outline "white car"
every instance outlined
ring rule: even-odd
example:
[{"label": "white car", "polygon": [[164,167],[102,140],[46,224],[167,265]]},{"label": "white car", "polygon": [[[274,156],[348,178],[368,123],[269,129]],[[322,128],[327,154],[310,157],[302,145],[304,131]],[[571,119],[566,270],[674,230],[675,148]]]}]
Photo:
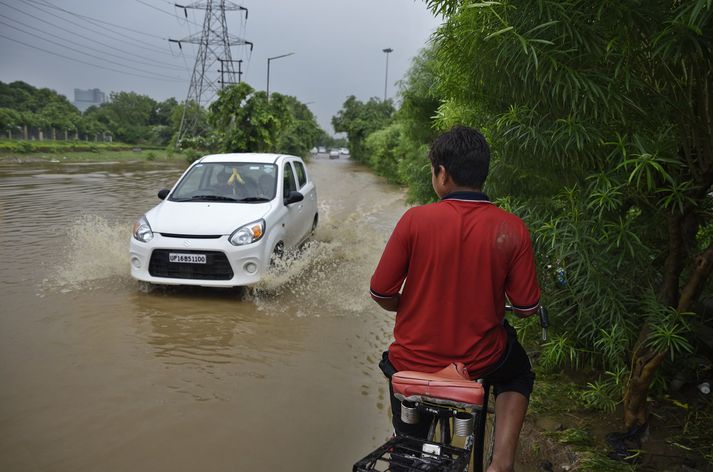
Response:
[{"label": "white car", "polygon": [[339,159],[340,155],[340,153],[338,149],[331,149],[329,153],[329,158],[332,159]]},{"label": "white car", "polygon": [[244,286],[257,283],[273,258],[296,247],[310,236],[318,222],[316,188],[302,159],[288,154],[210,154],[197,160],[186,170],[173,188],[159,191],[158,196],[163,201],[143,215],[136,223],[130,241],[131,276],[138,280],[154,284],[193,285],[220,287]]}]

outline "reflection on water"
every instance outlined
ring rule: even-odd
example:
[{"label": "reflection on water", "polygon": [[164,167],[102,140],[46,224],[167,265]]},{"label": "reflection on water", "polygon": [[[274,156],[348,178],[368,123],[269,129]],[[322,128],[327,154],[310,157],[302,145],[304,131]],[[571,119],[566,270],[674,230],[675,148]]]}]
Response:
[{"label": "reflection on water", "polygon": [[391,227],[404,210],[402,194],[348,162],[324,160],[309,165],[320,197],[320,227],[298,257],[289,257],[255,289],[212,290],[201,288],[171,287],[142,290],[128,274],[128,240],[131,224],[157,201],[156,191],[171,185],[184,169],[182,165],[136,163],[70,164],[56,163],[0,164],[0,288],[3,294],[0,310],[0,444],[0,470],[349,470],[354,460],[389,435],[385,383],[375,363],[390,340],[391,316],[379,310],[367,296],[368,280]]}]

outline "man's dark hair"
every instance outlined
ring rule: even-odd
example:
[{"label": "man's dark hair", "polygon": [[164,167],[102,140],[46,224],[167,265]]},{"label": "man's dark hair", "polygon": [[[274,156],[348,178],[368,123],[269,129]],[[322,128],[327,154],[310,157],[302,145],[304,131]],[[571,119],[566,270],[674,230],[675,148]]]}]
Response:
[{"label": "man's dark hair", "polygon": [[435,173],[438,174],[441,164],[457,185],[481,189],[488,174],[490,158],[490,151],[487,143],[483,135],[475,129],[463,126],[456,126],[449,131],[437,137],[430,146],[429,157]]}]

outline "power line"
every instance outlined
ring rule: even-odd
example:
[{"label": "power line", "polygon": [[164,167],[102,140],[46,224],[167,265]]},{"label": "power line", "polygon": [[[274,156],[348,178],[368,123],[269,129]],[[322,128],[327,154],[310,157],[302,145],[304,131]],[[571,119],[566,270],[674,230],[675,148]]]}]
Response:
[{"label": "power line", "polygon": [[[142,0],[136,0],[137,2],[153,9],[162,13],[172,16],[174,16],[174,14],[150,4]],[[191,21],[186,18],[186,22],[193,24],[193,25],[198,27],[202,27],[202,25],[195,23]]]},{"label": "power line", "polygon": [[[107,59],[67,46],[61,46],[72,51],[106,62],[124,67],[141,72],[147,73],[148,71],[130,66],[123,63],[121,63]],[[10,24],[0,21],[0,24],[4,25],[44,41],[54,44],[53,41],[46,39],[31,32],[22,29]],[[161,74],[154,74],[158,77],[169,79],[176,79],[176,77],[169,76]]]},{"label": "power line", "polygon": [[[74,12],[56,6],[43,0],[25,0],[31,6],[47,14],[52,15],[56,18],[102,36],[109,36],[107,30],[118,36],[123,40],[131,41],[142,47],[167,56],[176,57],[175,55],[168,52],[164,49],[157,48],[150,43],[136,39],[131,36],[115,31],[105,25],[107,25],[165,41],[167,39],[156,35],[150,34],[134,29],[111,23]],[[102,28],[101,32],[97,30],[54,14],[40,7],[39,5],[54,9]]]},{"label": "power line", "polygon": [[[58,39],[58,40],[62,41],[104,54],[106,54],[123,60],[127,60],[126,56],[122,56],[85,45],[40,29],[4,15],[0,14],[0,16],[21,25]],[[172,65],[174,64],[163,63],[159,61],[154,61],[149,58],[152,62],[146,62],[137,60],[133,57],[129,57],[128,60],[141,64],[148,65],[152,67],[158,67],[154,64],[158,63],[167,65],[159,67],[169,67],[178,70],[184,70],[180,66]],[[71,31],[65,29],[52,24],[41,19],[33,16],[33,18],[56,27],[59,29],[72,33]],[[120,51],[120,50],[100,41],[94,41],[99,44],[103,45],[115,50]],[[93,41],[91,38],[77,34],[78,37]],[[6,25],[17,29],[13,25]],[[133,55],[129,52],[126,52],[126,54]],[[4,4],[2,1],[0,4]]]},{"label": "power line", "polygon": [[135,33],[140,34],[157,39],[165,40],[165,38],[139,30],[134,29],[116,24],[108,22],[91,17],[64,9],[46,1],[29,0],[25,0],[26,2],[35,3],[40,3],[46,6],[83,19],[94,21],[107,25],[113,26],[122,29]]},{"label": "power line", "polygon": [[[55,56],[101,69],[107,70],[121,74],[156,80],[166,81],[167,79],[160,78],[155,76],[149,76],[132,73],[121,70],[103,66],[67,56],[36,46],[24,42],[4,35],[0,34],[1,37],[10,41],[21,44],[28,47],[48,53]],[[167,80],[174,82],[186,82],[183,80],[178,80],[174,78]]]}]

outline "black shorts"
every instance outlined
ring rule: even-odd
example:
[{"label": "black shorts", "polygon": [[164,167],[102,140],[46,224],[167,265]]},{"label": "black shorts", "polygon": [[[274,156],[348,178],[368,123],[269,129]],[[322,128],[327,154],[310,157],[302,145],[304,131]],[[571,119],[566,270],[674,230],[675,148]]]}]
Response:
[{"label": "black shorts", "polygon": [[[485,373],[477,377],[485,379],[493,388],[493,392],[496,397],[501,393],[512,391],[520,393],[529,399],[534,385],[535,375],[532,370],[530,361],[524,349],[517,339],[515,330],[506,321],[505,325],[508,335],[507,346],[505,352],[499,361],[492,366],[485,369]],[[388,351],[385,351],[379,364],[381,370],[389,380],[389,387],[392,410],[392,422],[397,432],[417,437],[424,437],[428,424],[423,423],[415,425],[410,425],[401,422],[400,417],[401,402],[393,395],[390,379],[397,371],[388,359]]]}]

